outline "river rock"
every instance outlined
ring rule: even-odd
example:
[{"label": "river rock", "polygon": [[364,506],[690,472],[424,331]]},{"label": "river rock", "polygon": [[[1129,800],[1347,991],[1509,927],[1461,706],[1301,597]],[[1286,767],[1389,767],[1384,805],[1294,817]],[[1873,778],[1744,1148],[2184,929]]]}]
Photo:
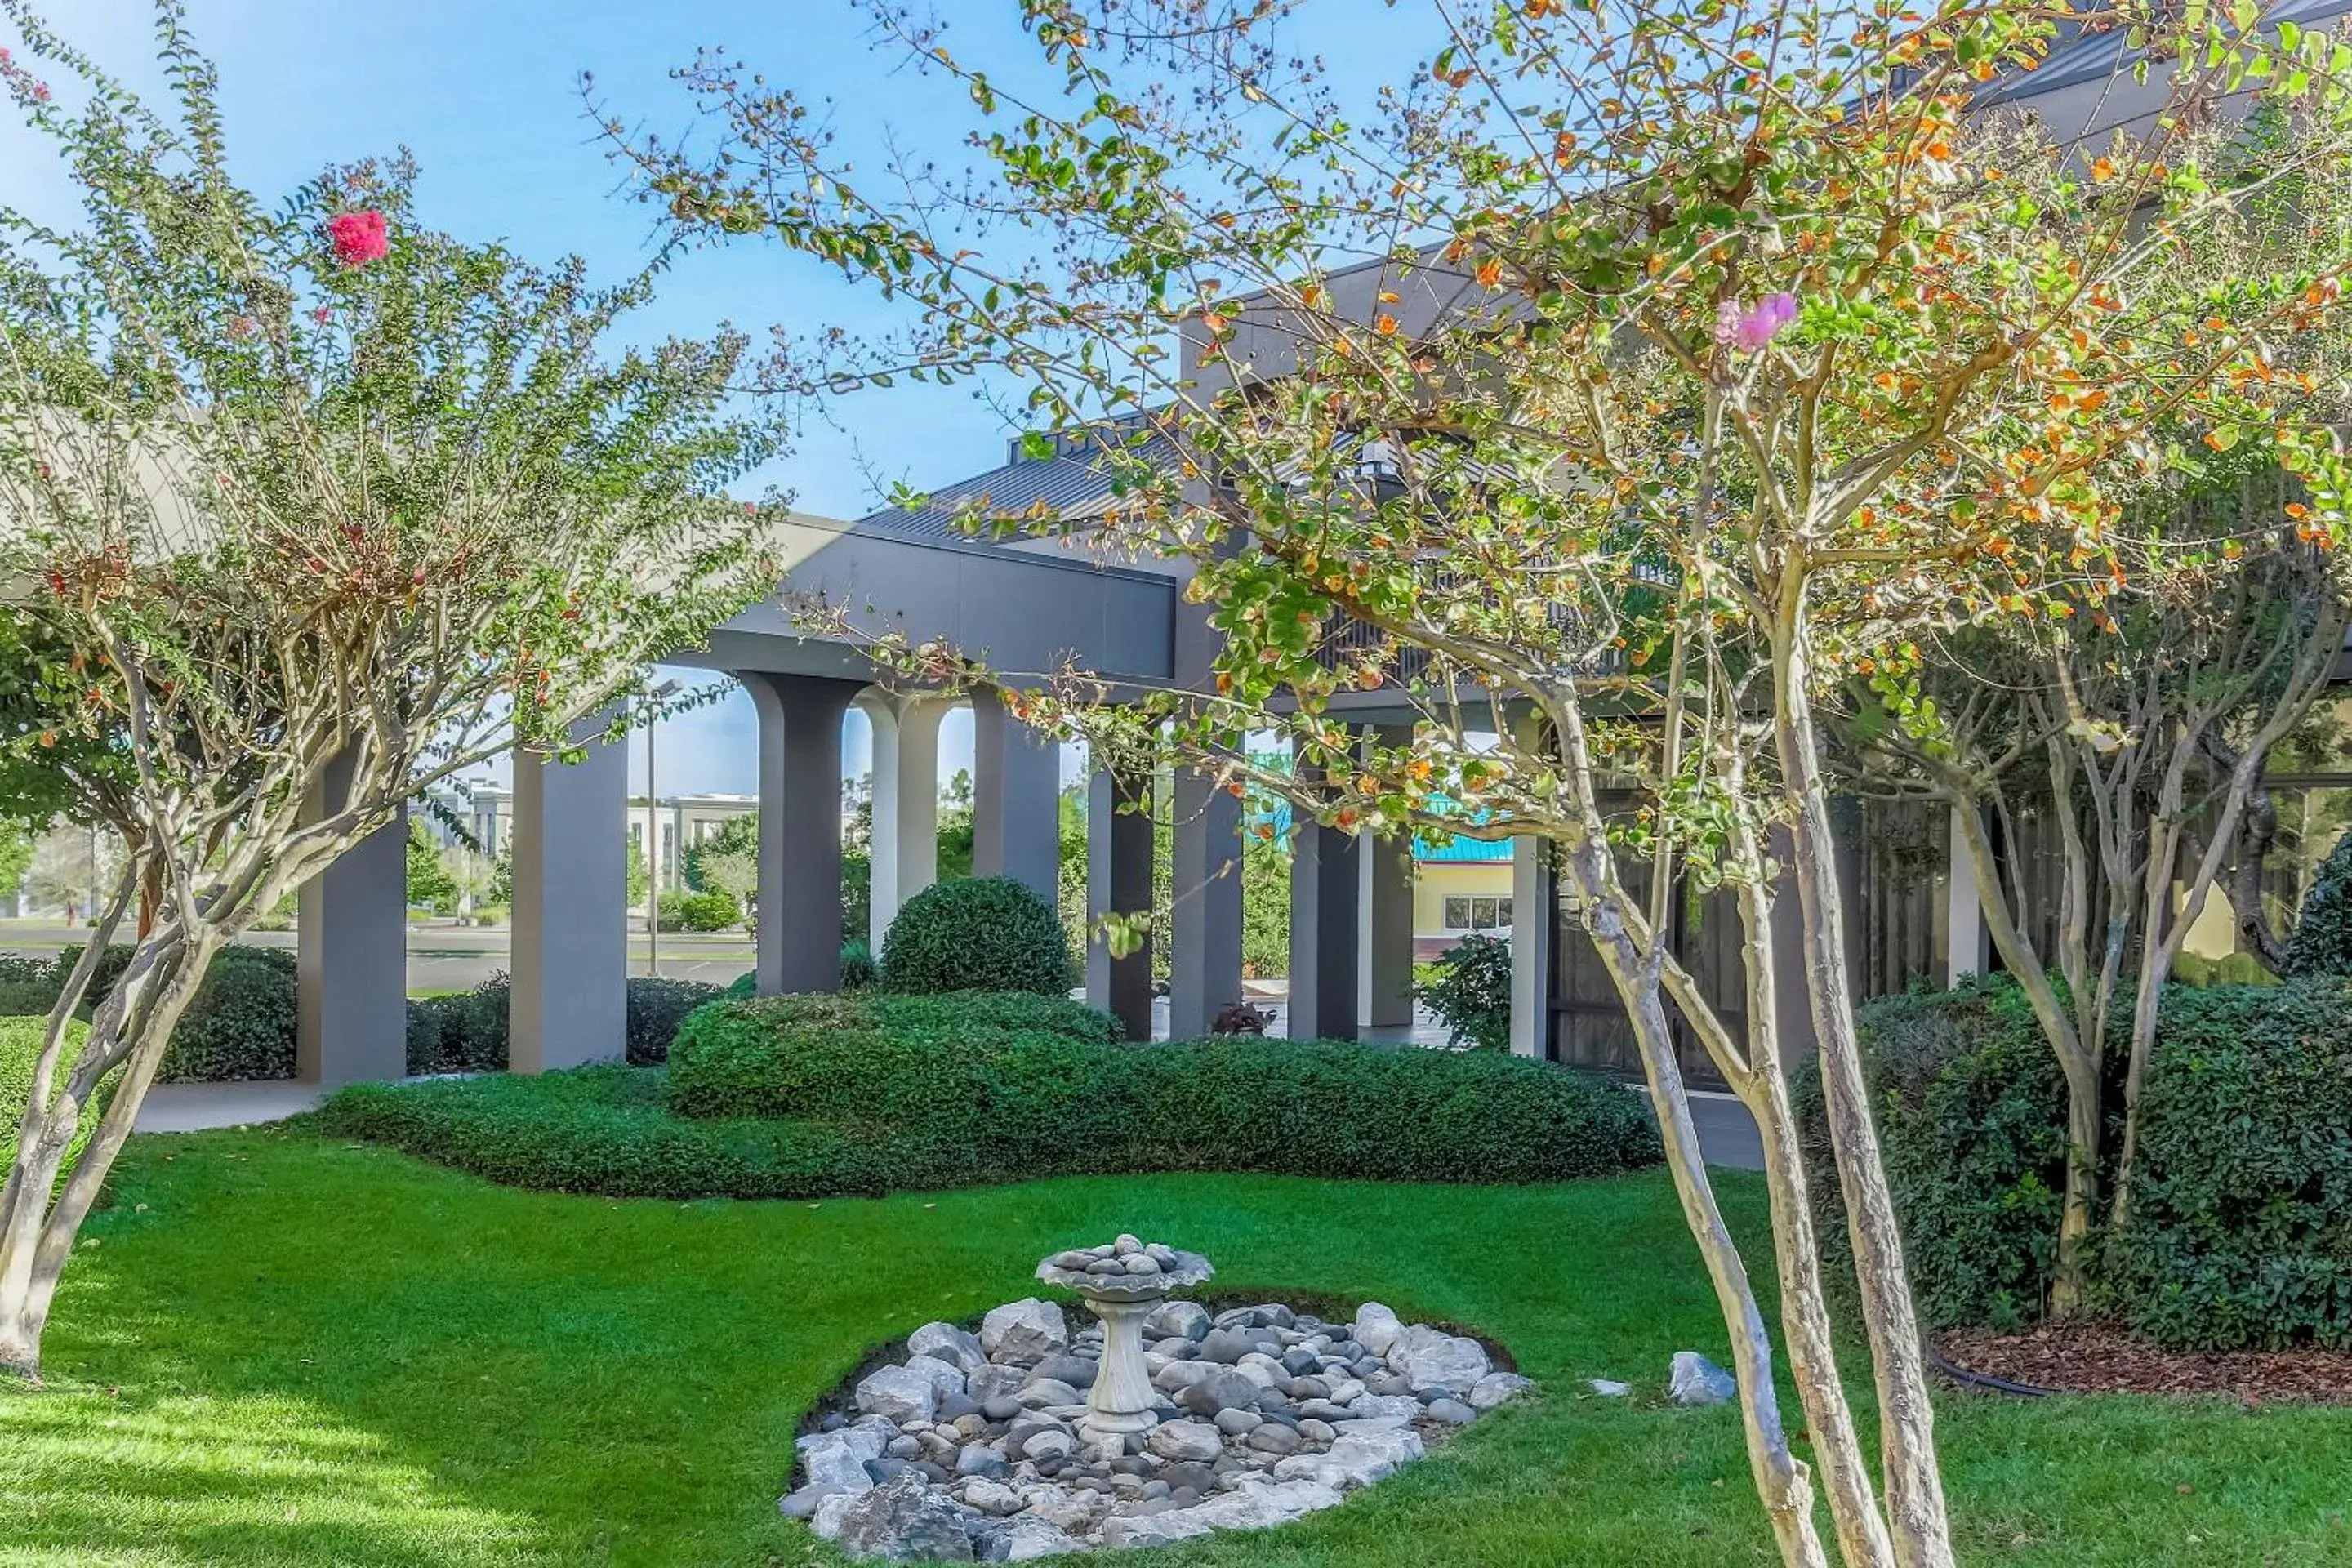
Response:
[{"label": "river rock", "polygon": [[1496,1408],[1534,1386],[1532,1381],[1517,1373],[1496,1372],[1481,1378],[1468,1390],[1466,1403],[1475,1410],[1482,1413]]},{"label": "river rock", "polygon": [[1403,1326],[1393,1310],[1380,1303],[1368,1301],[1359,1308],[1353,1322],[1351,1337],[1373,1356],[1382,1356],[1403,1331]]},{"label": "river rock", "polygon": [[979,1338],[989,1360],[1006,1365],[1032,1366],[1066,1349],[1069,1342],[1068,1327],[1061,1307],[1034,1297],[996,1308],[985,1315]]},{"label": "river rock", "polygon": [[1148,1339],[1183,1339],[1196,1343],[1206,1337],[1212,1327],[1210,1316],[1198,1303],[1185,1300],[1170,1300],[1156,1309],[1144,1320],[1143,1331]]},{"label": "river rock", "polygon": [[909,1356],[929,1356],[951,1363],[966,1374],[973,1373],[986,1363],[986,1354],[978,1337],[969,1331],[946,1322],[933,1322],[918,1329],[908,1340]]},{"label": "river rock", "polygon": [[1676,1403],[1688,1406],[1705,1406],[1729,1403],[1738,1397],[1738,1385],[1732,1375],[1696,1351],[1676,1352],[1670,1365],[1669,1392]]},{"label": "river rock", "polygon": [[1442,1387],[1456,1394],[1465,1394],[1494,1370],[1486,1352],[1475,1340],[1455,1336],[1442,1336],[1420,1343],[1408,1352],[1403,1372],[1417,1390],[1425,1387]]},{"label": "river rock", "polygon": [[1162,1458],[1181,1461],[1208,1461],[1215,1459],[1222,1451],[1222,1436],[1216,1426],[1196,1421],[1181,1420],[1163,1423],[1150,1430],[1145,1440],[1147,1451]]},{"label": "river rock", "polygon": [[[860,1410],[879,1415],[898,1425],[930,1422],[936,1412],[940,1387],[928,1373],[905,1366],[893,1365],[880,1368],[859,1383],[855,1394]],[[929,1363],[961,1379],[961,1375],[944,1363],[933,1361]]]},{"label": "river rock", "polygon": [[852,1555],[885,1558],[893,1561],[924,1560],[951,1562],[974,1562],[967,1513],[946,1492],[934,1489],[910,1471],[859,1497],[841,1516],[835,1543]]}]

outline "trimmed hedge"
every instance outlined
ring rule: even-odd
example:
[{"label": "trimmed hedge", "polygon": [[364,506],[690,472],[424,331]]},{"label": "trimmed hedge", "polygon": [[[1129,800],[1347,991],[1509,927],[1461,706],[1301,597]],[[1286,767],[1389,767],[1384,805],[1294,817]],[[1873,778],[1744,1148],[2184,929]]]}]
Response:
[{"label": "trimmed hedge", "polygon": [[[407,1069],[411,1075],[504,1071],[509,1062],[510,977],[500,972],[468,992],[409,1000],[407,1022]],[[635,976],[626,980],[625,1059],[632,1066],[657,1065],[665,1059],[677,1027],[694,1009],[722,994],[719,987],[698,982],[657,976]]]},{"label": "trimmed hedge", "polygon": [[177,1022],[157,1073],[166,1082],[205,1082],[290,1079],[296,1071],[297,1007],[296,953],[285,949],[230,945],[215,955],[200,985]]},{"label": "trimmed hedge", "polygon": [[1490,1053],[1462,1054],[1328,1042],[1207,1041],[1156,1046],[1118,1044],[1115,1019],[1064,1001],[1004,995],[921,998],[793,997],[719,1003],[689,1017],[672,1047],[667,1104],[680,1117],[781,1119],[874,1127],[982,1170],[1029,1173],[1182,1170],[1260,1171],[1329,1177],[1492,1183],[1569,1179],[1655,1163],[1661,1152],[1645,1101],[1618,1086],[1566,1068]]},{"label": "trimmed hedge", "polygon": [[920,1164],[867,1132],[777,1121],[696,1121],[673,1117],[662,1107],[662,1070],[606,1066],[526,1077],[489,1076],[405,1085],[354,1084],[336,1093],[320,1113],[320,1124],[333,1135],[373,1140],[488,1180],[520,1187],[614,1196],[770,1198],[881,1194]]},{"label": "trimmed hedge", "polygon": [[[34,1070],[46,1025],[45,1017],[0,1016],[0,1107],[7,1108],[0,1113],[0,1169],[13,1163],[17,1147],[19,1121],[31,1093]],[[85,1113],[81,1130],[78,1132],[60,1172],[68,1172],[96,1125],[97,1115]],[[86,1032],[84,1025],[77,1021],[67,1025],[66,1047],[68,1054],[78,1052]],[[99,1089],[100,1115],[118,1074],[110,1074]]]},{"label": "trimmed hedge", "polygon": [[698,1008],[721,996],[720,988],[702,982],[657,976],[631,977],[626,983],[626,1031],[625,1061],[632,1066],[654,1066],[666,1061],[673,1040],[683,1021]]},{"label": "trimmed hedge", "polygon": [[1072,984],[1069,943],[1055,906],[1029,886],[1009,877],[955,879],[933,884],[907,901],[888,926],[880,960],[882,983],[893,991],[923,994],[976,991],[1066,994]]},{"label": "trimmed hedge", "polygon": [[2352,1350],[2352,978],[2320,973],[2277,986],[2168,990],[2140,1105],[2141,1131],[2126,1232],[2116,1250],[2118,1304],[2137,1331],[2167,1346],[2192,1349],[2322,1345]]},{"label": "trimmed hedge", "polygon": [[[2008,1330],[2040,1318],[2053,1274],[2065,1173],[2066,1091],[2056,1062],[2020,989],[2006,975],[1976,978],[1948,992],[1913,991],[1872,1000],[1856,1012],[1866,1079],[1871,1084],[1885,1168],[1902,1226],[1915,1296],[1922,1317],[1933,1326],[1987,1325]],[[1823,1247],[1835,1258],[1850,1258],[1845,1216],[1835,1173],[1817,1063],[1807,1061],[1792,1083]]]}]

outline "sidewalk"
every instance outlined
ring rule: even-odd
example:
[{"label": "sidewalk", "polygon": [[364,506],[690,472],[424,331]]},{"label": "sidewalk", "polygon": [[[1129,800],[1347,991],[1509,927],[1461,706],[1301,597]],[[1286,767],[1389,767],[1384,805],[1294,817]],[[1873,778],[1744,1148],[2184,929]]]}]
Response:
[{"label": "sidewalk", "polygon": [[137,1132],[185,1132],[274,1121],[314,1109],[323,1101],[327,1091],[317,1085],[295,1081],[157,1084],[151,1087],[134,1126]]}]

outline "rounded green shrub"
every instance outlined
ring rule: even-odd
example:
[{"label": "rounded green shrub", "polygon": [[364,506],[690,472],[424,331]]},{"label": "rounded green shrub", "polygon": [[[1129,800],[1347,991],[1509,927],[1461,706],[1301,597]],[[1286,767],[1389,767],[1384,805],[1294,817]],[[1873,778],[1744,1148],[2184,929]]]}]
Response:
[{"label": "rounded green shrub", "polygon": [[[1998,974],[1948,991],[1916,990],[1873,1000],[1857,1011],[1857,1026],[1888,1179],[1902,1226],[1914,1290],[1922,1317],[1934,1326],[1986,1325],[2008,1330],[2039,1318],[2053,1276],[2065,1172],[2066,1090],[2056,1062],[2016,984]],[[1846,1258],[1847,1236],[1816,1062],[1807,1061],[1791,1082],[1823,1245],[1834,1257]]]},{"label": "rounded green shrub", "polygon": [[1458,1046],[1466,1043],[1482,1049],[1505,1050],[1509,1047],[1513,986],[1511,943],[1497,938],[1475,934],[1465,937],[1443,952],[1433,965],[1430,979],[1414,986],[1414,994],[1449,1030],[1451,1042]]},{"label": "rounded green shrub", "polygon": [[203,981],[177,1022],[157,1073],[163,1081],[224,1081],[284,1079],[295,1074],[298,1019],[296,954],[283,948],[229,946],[215,954]]},{"label": "rounded green shrub", "polygon": [[2338,840],[2320,867],[2297,917],[2288,947],[2286,974],[2291,978],[2352,974],[2352,832]]},{"label": "rounded green shrub", "polygon": [[677,1028],[695,1009],[721,996],[720,988],[702,982],[657,976],[635,976],[626,981],[625,1059],[630,1066],[651,1066],[665,1062]]},{"label": "rounded green shrub", "polygon": [[1059,995],[1071,989],[1067,940],[1054,905],[1024,883],[1007,877],[958,879],[936,883],[909,900],[888,926],[881,957],[881,981],[894,991],[925,994],[967,991],[1023,992]]},{"label": "rounded green shrub", "polygon": [[2118,1306],[2136,1331],[2168,1347],[2200,1350],[2316,1345],[2352,1350],[2352,978],[2320,973],[2276,986],[2168,990],[2140,1103],[2140,1131],[2126,1230],[2115,1248]]}]

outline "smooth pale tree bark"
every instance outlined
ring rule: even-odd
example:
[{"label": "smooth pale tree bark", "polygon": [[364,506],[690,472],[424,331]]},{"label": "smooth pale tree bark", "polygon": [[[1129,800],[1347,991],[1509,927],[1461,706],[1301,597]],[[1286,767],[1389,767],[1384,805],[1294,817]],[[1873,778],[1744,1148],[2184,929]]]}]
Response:
[{"label": "smooth pale tree bark", "polygon": [[1771,637],[1775,736],[1808,947],[1804,967],[1828,1114],[1879,1394],[1882,1453],[1895,1560],[1901,1568],[1950,1568],[1954,1562],[1948,1510],[1937,1463],[1925,1348],[1913,1304],[1897,1221],[1872,1116],[1853,1006],[1843,900],[1836,875],[1836,850],[1812,701],[1809,613],[1802,577],[1793,574],[1780,584]]}]

